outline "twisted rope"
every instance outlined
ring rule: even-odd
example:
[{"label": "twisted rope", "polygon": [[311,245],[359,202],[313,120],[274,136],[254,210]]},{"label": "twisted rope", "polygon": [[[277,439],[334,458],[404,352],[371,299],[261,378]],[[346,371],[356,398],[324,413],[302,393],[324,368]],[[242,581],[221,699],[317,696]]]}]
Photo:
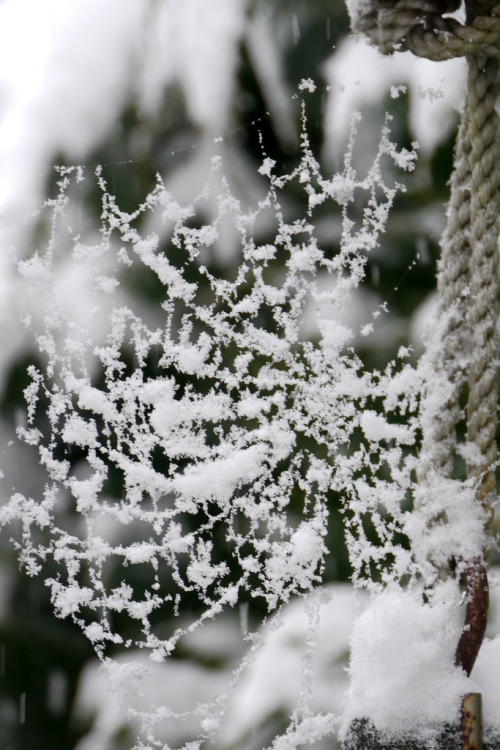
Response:
[{"label": "twisted rope", "polygon": [[467,452],[467,476],[482,479],[476,496],[489,512],[488,497],[496,486],[492,468],[497,456],[495,437],[497,425],[497,358],[498,344],[496,330],[498,315],[498,259],[497,254],[500,174],[498,169],[499,151],[496,139],[498,117],[495,111],[497,60],[476,57],[469,60],[467,99],[457,142],[446,228],[441,241],[441,257],[438,268],[439,305],[437,318],[439,322],[434,333],[440,345],[431,347],[436,380],[447,380],[448,396],[437,414],[432,414],[423,437],[420,476],[422,481],[431,469],[443,476],[451,477],[456,446],[456,427],[462,415],[458,400],[465,382],[464,363],[468,349],[468,367],[467,442],[476,446],[480,450]]},{"label": "twisted rope", "polygon": [[385,54],[408,50],[418,56],[437,61],[441,61],[456,57],[479,55],[494,58],[500,57],[500,3],[482,4],[481,12],[464,25],[453,18],[443,17],[443,14],[456,11],[460,6],[460,0],[375,0],[366,2],[356,7],[352,20],[353,30],[362,33]]},{"label": "twisted rope", "polygon": [[499,65],[498,60],[475,57],[469,61],[469,77],[467,111],[469,118],[469,135],[472,146],[470,155],[471,175],[471,241],[472,255],[470,264],[471,286],[469,317],[472,336],[469,371],[469,395],[467,407],[467,440],[479,449],[477,456],[469,456],[467,463],[467,475],[481,479],[477,494],[478,499],[488,509],[488,498],[495,486],[495,478],[492,469],[497,456],[495,437],[497,425],[497,410],[498,394],[497,383],[498,365],[497,360],[498,344],[496,330],[498,315],[498,217],[500,208],[499,191],[499,150],[497,141],[498,117],[495,110],[496,94],[495,81]]},{"label": "twisted rope", "polygon": [[[456,428],[462,416],[459,400],[467,376],[469,393],[466,411],[467,432],[466,477],[477,480],[476,498],[486,511],[488,529],[491,515],[490,496],[495,487],[494,465],[496,461],[498,346],[496,327],[498,316],[498,231],[500,168],[497,140],[498,117],[495,111],[496,95],[495,83],[500,59],[500,3],[493,0],[466,0],[466,23],[442,15],[458,10],[461,0],[358,0],[352,11],[352,29],[363,33],[385,54],[407,50],[436,62],[465,55],[468,65],[467,94],[456,148],[446,229],[441,242],[442,254],[438,269],[439,311],[435,335],[440,345],[430,347],[436,390],[446,395],[428,401],[424,422],[419,478],[421,484],[432,471],[443,477],[451,477],[457,448]],[[471,559],[459,561],[459,569],[465,580],[468,602],[465,625],[456,652],[455,662],[470,674],[484,636],[488,606],[488,587],[484,549]],[[429,522],[446,521],[445,513]]]},{"label": "twisted rope", "polygon": [[438,389],[445,382],[447,397],[436,412],[434,399],[428,399],[424,406],[430,413],[424,421],[425,427],[422,438],[419,472],[419,483],[424,483],[427,476],[433,471],[441,476],[451,478],[456,450],[456,428],[462,416],[459,397],[465,383],[464,361],[469,344],[468,327],[463,326],[468,314],[470,242],[471,209],[470,200],[471,175],[469,161],[471,148],[468,119],[462,118],[455,151],[455,167],[450,180],[451,188],[446,227],[441,240],[441,255],[438,265],[437,283],[439,304],[437,314],[437,323],[433,331],[433,340],[429,346],[430,366],[435,375],[433,385]]},{"label": "twisted rope", "polygon": [[[494,465],[497,457],[496,441],[498,392],[498,344],[497,333],[499,281],[498,272],[498,218],[500,206],[499,186],[500,182],[499,149],[496,137],[498,122],[495,106],[497,96],[495,83],[499,67],[498,59],[476,56],[468,59],[468,81],[465,113],[468,119],[469,164],[471,176],[470,189],[470,211],[471,219],[470,238],[471,256],[469,268],[470,280],[469,326],[470,330],[470,356],[468,377],[469,393],[467,405],[467,443],[476,450],[467,452],[466,468],[468,477],[478,478],[476,497],[486,511],[487,531],[492,514],[490,499],[495,487]],[[464,564],[464,576],[468,600],[465,623],[456,651],[455,663],[470,675],[485,634],[489,602],[485,554]]]}]

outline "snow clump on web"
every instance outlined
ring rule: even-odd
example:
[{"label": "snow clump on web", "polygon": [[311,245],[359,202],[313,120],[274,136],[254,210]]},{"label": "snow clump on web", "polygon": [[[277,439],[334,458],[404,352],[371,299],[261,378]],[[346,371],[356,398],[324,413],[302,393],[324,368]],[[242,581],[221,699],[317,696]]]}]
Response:
[{"label": "snow clump on web", "polygon": [[[338,319],[363,278],[367,254],[376,247],[400,184],[386,184],[382,167],[412,169],[416,154],[395,148],[387,125],[372,167],[361,179],[352,166],[353,135],[343,171],[325,179],[308,143],[304,116],[301,162],[290,173],[281,175],[265,152],[260,170],[269,190],[253,211],[246,211],[228,189],[221,158],[214,158],[206,188],[192,205],[181,206],[159,177],[155,188],[133,214],[122,211],[98,168],[93,179],[82,169],[60,168],[57,197],[45,203],[52,231],[46,248],[18,264],[24,284],[44,293],[45,315],[37,340],[42,366],[30,366],[25,426],[19,427],[19,438],[37,450],[48,481],[35,499],[16,492],[0,511],[2,525],[19,518],[23,530],[16,542],[22,564],[30,575],[44,574],[56,614],[76,621],[105,662],[115,648],[143,648],[159,663],[174,651],[181,636],[243,601],[259,600],[268,612],[320,583],[325,562],[329,496],[342,498],[355,581],[376,585],[415,572],[410,552],[400,544],[405,522],[404,503],[412,486],[413,450],[417,434],[418,379],[403,359],[383,372],[368,373],[352,348],[354,332]],[[71,199],[82,180],[98,181],[102,198],[100,235],[87,243],[70,228]],[[56,282],[58,265],[69,255],[76,267],[94,281],[86,323],[75,320],[70,302],[63,303]],[[238,230],[240,261],[236,273],[216,276],[206,263],[224,221]],[[155,320],[130,307],[120,289],[147,270],[161,291]],[[326,203],[339,215],[343,230],[338,254],[324,252],[316,235],[315,212]],[[291,185],[305,192],[308,208],[304,219],[287,220],[282,195]],[[310,340],[303,336],[305,310],[315,320],[316,336]],[[215,196],[219,215],[207,223],[203,207]],[[260,243],[258,227],[273,225],[274,241]],[[357,219],[352,207],[364,205]],[[318,281],[328,275],[329,287]],[[152,227],[145,235],[138,226]]]}]

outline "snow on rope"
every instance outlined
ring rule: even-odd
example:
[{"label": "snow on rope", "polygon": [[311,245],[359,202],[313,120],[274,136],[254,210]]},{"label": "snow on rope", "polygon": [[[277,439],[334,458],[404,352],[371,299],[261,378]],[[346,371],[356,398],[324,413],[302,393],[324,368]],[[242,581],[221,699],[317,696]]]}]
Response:
[{"label": "snow on rope", "polygon": [[[362,33],[385,54],[406,50],[435,61],[465,55],[468,66],[467,93],[455,151],[455,166],[451,181],[451,192],[438,275],[439,311],[436,325],[429,338],[427,356],[432,376],[427,383],[423,409],[423,433],[417,502],[423,515],[427,515],[427,531],[431,536],[434,529],[448,521],[446,509],[436,513],[436,502],[432,497],[436,476],[451,480],[457,455],[465,461],[467,477],[474,492],[478,507],[483,508],[486,531],[491,517],[491,494],[495,487],[494,468],[496,461],[498,346],[496,327],[498,316],[498,273],[499,155],[496,137],[498,122],[495,85],[500,55],[500,4],[485,2],[467,3],[465,23],[445,15],[458,11],[460,3],[455,0],[360,0],[349,3],[353,29]],[[487,581],[484,566],[485,549],[479,548],[466,559],[445,560],[437,543],[430,560],[431,576],[447,576],[458,562],[459,573],[466,576],[468,593],[475,590],[473,580]],[[456,661],[470,674],[485,629],[465,628],[457,650]],[[457,426],[464,415],[459,400],[467,381],[466,441],[457,445]],[[478,608],[487,609],[487,595],[476,598]],[[479,616],[472,606],[471,615],[486,624],[486,611]]]}]

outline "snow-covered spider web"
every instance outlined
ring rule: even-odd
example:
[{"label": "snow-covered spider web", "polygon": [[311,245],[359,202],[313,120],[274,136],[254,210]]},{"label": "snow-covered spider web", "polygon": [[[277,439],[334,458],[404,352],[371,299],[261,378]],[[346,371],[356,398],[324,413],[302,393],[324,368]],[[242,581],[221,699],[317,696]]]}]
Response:
[{"label": "snow-covered spider web", "polygon": [[[400,184],[383,175],[413,166],[416,153],[397,150],[386,127],[369,174],[359,178],[352,167],[352,140],[342,172],[325,179],[308,143],[304,114],[300,163],[288,174],[280,174],[265,152],[260,172],[268,180],[269,190],[252,212],[244,209],[228,188],[221,158],[214,158],[206,188],[191,206],[180,205],[161,181],[134,213],[122,212],[98,168],[94,176],[81,168],[60,168],[57,196],[45,204],[51,231],[46,248],[19,263],[20,278],[46,300],[44,321],[26,320],[35,330],[41,365],[30,367],[31,383],[26,390],[27,419],[18,436],[37,450],[48,480],[37,498],[15,493],[1,511],[2,525],[17,519],[23,527],[15,542],[28,574],[45,576],[56,615],[71,618],[80,626],[106,664],[118,648],[146,649],[153,661],[163,662],[187,632],[241,602],[258,602],[264,612],[273,612],[293,595],[306,593],[320,582],[326,555],[328,500],[332,492],[343,498],[355,580],[382,581],[414,573],[411,553],[401,544],[405,503],[412,480],[411,446],[415,444],[418,385],[414,372],[401,360],[382,373],[367,372],[352,348],[353,334],[342,316],[363,277],[368,252],[376,247]],[[84,322],[75,318],[56,283],[58,265],[70,258],[81,277],[92,277],[94,294]],[[97,179],[102,198],[100,234],[88,240],[74,229],[73,200],[86,180]],[[230,222],[239,238],[240,262],[235,275],[215,276],[205,262],[224,222]],[[120,290],[147,269],[161,290],[155,318],[130,308]],[[325,254],[317,237],[314,212],[328,203],[342,221],[339,253]],[[309,207],[303,219],[287,221],[281,195],[291,185],[305,193]],[[197,707],[203,740],[211,736],[213,707]],[[170,717],[169,707],[148,707],[144,718]],[[207,222],[205,206],[216,197],[217,217]],[[260,242],[260,227],[273,228],[274,241]],[[363,207],[354,219],[353,206]]]}]

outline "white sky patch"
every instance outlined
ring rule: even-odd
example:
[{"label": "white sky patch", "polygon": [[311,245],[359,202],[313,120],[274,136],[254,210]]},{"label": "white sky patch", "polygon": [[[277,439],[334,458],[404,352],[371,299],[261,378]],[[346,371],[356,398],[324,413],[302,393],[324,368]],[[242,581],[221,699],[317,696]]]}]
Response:
[{"label": "white sky patch", "polygon": [[125,101],[131,73],[132,54],[138,42],[143,0],[125,6],[117,0],[90,0],[84,4],[73,1],[40,3],[26,0],[0,4],[0,45],[8,60],[1,67],[4,72],[0,85],[3,89],[5,103],[0,115],[0,173],[10,177],[0,182],[0,206],[29,210],[40,201],[40,183],[45,170],[60,151],[72,158],[80,159],[106,135],[115,123],[117,112]]},{"label": "white sky patch", "polygon": [[413,134],[425,152],[429,152],[446,136],[454,122],[453,111],[459,104],[464,91],[465,79],[465,66],[459,58],[439,63],[416,57],[408,52],[382,56],[375,47],[360,39],[347,38],[338,45],[335,52],[323,66],[322,73],[326,83],[330,87],[325,118],[325,133],[328,139],[327,152],[332,156],[344,147],[350,125],[352,112],[360,109],[364,106],[374,106],[390,93],[393,99],[407,87],[410,98],[410,126]]},{"label": "white sky patch", "polygon": [[246,28],[246,42],[249,55],[268,109],[276,131],[283,143],[288,146],[295,143],[297,136],[293,110],[292,93],[287,82],[282,57],[275,38],[273,26],[269,22],[269,8],[264,4],[258,4]]},{"label": "white sky patch", "polygon": [[184,0],[181,7],[177,2],[150,3],[146,0],[124,3],[120,0],[51,0],[41,3],[36,0],[8,0],[0,5],[0,72],[0,174],[9,176],[0,183],[0,208],[24,215],[40,203],[45,169],[61,154],[81,162],[111,131],[128,99],[137,98],[139,107],[151,114],[159,107],[164,86],[177,81],[184,91],[188,111],[195,124],[208,133],[219,135],[227,126],[238,55],[238,43],[244,28],[246,0],[221,0],[215,6],[198,0]]}]

